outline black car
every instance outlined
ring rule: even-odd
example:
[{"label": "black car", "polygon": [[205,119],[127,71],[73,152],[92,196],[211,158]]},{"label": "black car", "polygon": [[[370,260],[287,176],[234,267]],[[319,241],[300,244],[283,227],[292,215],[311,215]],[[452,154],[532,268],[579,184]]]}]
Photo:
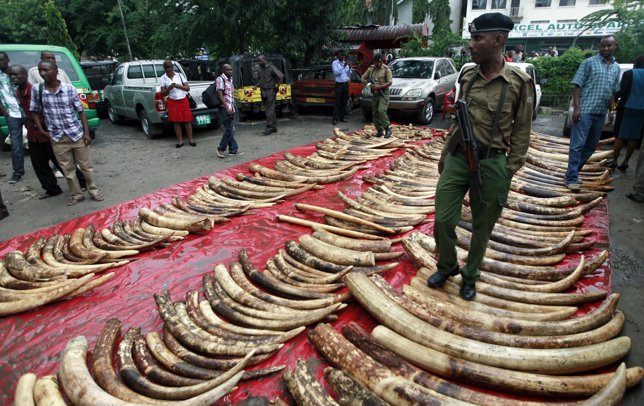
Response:
[{"label": "black car", "polygon": [[92,101],[95,105],[95,107],[99,116],[103,118],[107,117],[107,111],[103,99],[103,90],[107,84],[109,84],[112,75],[119,63],[117,61],[108,60],[104,61],[84,61],[80,62],[84,72],[90,84],[94,100],[87,100],[91,107]]}]

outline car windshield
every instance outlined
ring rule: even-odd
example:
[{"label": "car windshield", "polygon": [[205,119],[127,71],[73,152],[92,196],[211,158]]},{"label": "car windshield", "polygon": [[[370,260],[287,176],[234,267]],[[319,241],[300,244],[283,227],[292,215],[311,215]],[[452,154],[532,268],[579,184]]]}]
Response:
[{"label": "car windshield", "polygon": [[[33,67],[37,66],[40,61],[41,51],[13,51],[9,50],[5,52],[9,55],[11,65],[22,65],[28,70]],[[64,53],[58,52],[52,52],[55,56],[58,68],[64,70],[64,71],[72,82],[78,81],[79,77],[71,63],[70,59]]]},{"label": "car windshield", "polygon": [[329,69],[312,69],[312,70],[304,72],[300,75],[302,80],[316,80],[314,79],[330,80],[334,79],[333,72]]},{"label": "car windshield", "polygon": [[392,76],[395,78],[425,78],[430,79],[432,76],[434,61],[412,60],[396,60],[389,65],[392,72]]}]

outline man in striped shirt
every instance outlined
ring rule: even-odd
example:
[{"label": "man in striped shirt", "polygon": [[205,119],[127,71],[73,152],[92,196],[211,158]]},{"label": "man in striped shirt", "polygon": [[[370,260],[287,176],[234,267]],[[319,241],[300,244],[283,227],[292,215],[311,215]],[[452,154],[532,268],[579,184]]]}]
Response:
[{"label": "man in striped shirt", "polygon": [[228,155],[232,157],[238,156],[243,154],[243,152],[238,152],[238,146],[235,139],[236,125],[236,111],[234,91],[234,87],[232,79],[233,71],[232,66],[228,64],[223,64],[223,72],[216,80],[215,84],[218,98],[220,102],[219,107],[220,118],[224,127],[224,133],[217,149],[217,156],[220,158],[225,158],[225,153],[228,149]]}]

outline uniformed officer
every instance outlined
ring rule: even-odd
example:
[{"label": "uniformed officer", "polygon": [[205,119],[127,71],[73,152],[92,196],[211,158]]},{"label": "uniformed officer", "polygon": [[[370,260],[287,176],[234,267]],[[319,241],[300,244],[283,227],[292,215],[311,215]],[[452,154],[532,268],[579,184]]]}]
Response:
[{"label": "uniformed officer", "polygon": [[479,267],[482,262],[490,235],[506,201],[512,176],[525,162],[529,143],[534,103],[534,84],[529,75],[517,68],[506,63],[502,53],[509,32],[514,25],[510,18],[499,13],[486,13],[476,18],[469,26],[470,34],[469,49],[473,60],[477,65],[465,71],[460,79],[461,91],[460,98],[466,101],[474,135],[479,147],[483,184],[482,188],[483,202],[477,193],[470,193],[473,230],[466,264],[461,270],[457,264],[455,228],[461,218],[462,203],[466,192],[471,188],[473,178],[468,166],[459,129],[454,121],[452,125],[438,165],[440,176],[436,190],[434,236],[437,243],[438,261],[438,271],[428,279],[428,285],[433,288],[441,287],[449,276],[461,273],[463,280],[459,295],[466,300],[471,300],[476,296],[475,284],[480,274]]},{"label": "uniformed officer", "polygon": [[384,132],[385,139],[391,137],[392,133],[387,113],[389,98],[389,88],[392,83],[392,73],[389,67],[383,63],[383,54],[376,54],[374,57],[374,65],[370,66],[361,78],[363,83],[370,85],[372,94],[372,112],[373,122],[377,132],[376,137],[382,137]]}]

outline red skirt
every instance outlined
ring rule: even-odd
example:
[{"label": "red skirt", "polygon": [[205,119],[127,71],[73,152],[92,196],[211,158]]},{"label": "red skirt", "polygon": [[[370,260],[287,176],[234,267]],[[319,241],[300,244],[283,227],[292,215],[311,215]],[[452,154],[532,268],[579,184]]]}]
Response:
[{"label": "red skirt", "polygon": [[190,109],[189,104],[187,97],[178,100],[172,99],[168,97],[166,100],[166,104],[168,112],[168,122],[192,122],[194,119],[193,115]]}]

